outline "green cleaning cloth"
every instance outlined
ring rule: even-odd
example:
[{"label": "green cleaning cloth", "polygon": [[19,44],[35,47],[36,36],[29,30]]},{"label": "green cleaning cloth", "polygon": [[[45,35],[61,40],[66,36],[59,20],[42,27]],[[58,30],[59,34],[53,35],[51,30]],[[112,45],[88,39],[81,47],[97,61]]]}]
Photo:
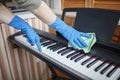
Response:
[{"label": "green cleaning cloth", "polygon": [[[88,33],[86,34],[91,34],[92,35],[91,38],[81,37],[86,43],[87,45],[87,47],[81,48],[76,44],[77,49],[82,50],[86,53],[90,52],[91,48],[95,43],[96,41],[96,37],[95,33]],[[68,43],[68,47],[71,47],[70,43]]]}]

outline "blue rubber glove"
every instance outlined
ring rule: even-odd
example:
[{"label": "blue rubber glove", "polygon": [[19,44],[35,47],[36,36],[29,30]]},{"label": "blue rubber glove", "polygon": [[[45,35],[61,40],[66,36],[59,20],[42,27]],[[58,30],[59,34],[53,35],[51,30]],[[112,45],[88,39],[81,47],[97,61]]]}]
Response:
[{"label": "blue rubber glove", "polygon": [[56,17],[56,18],[55,22],[50,25],[50,26],[56,30],[60,33],[67,39],[74,49],[77,49],[75,44],[78,44],[80,48],[87,47],[87,45],[82,38],[79,37],[83,37],[90,38],[91,36],[91,35],[81,32],[78,31],[64,23],[60,18]]},{"label": "blue rubber glove", "polygon": [[41,51],[41,49],[40,38],[30,25],[22,19],[20,17],[16,16],[11,20],[12,21],[8,24],[18,30],[20,30],[26,34],[27,36],[27,41],[33,46],[36,44],[38,48],[39,51]]}]

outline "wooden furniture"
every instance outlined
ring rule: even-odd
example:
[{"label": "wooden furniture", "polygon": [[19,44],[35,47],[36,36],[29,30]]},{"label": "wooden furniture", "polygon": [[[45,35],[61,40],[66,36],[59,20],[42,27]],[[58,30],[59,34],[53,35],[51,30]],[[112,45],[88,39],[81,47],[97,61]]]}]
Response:
[{"label": "wooden furniture", "polygon": [[120,10],[120,0],[93,0],[91,4],[91,7],[97,8],[101,8],[110,9]]},{"label": "wooden furniture", "polygon": [[99,8],[112,9],[120,10],[120,0],[61,0],[61,7],[62,9],[67,8],[77,8],[75,7],[79,8],[83,7],[92,8],[90,7],[95,8]]},{"label": "wooden furniture", "polygon": [[75,7],[73,8],[78,7],[85,7],[85,0],[61,0],[61,7],[62,9],[66,8],[70,8]]}]

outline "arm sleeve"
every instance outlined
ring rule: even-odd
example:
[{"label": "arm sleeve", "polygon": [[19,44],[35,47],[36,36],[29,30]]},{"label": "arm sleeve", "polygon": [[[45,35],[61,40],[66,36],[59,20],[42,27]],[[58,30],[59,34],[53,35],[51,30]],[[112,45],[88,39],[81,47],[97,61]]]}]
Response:
[{"label": "arm sleeve", "polygon": [[19,7],[28,9],[28,10],[32,11],[38,8],[41,4],[42,0],[15,0]]}]

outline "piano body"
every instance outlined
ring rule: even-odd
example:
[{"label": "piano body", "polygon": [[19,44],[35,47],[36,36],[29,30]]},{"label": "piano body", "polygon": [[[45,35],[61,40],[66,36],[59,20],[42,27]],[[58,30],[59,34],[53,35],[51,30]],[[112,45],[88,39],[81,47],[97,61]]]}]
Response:
[{"label": "piano body", "polygon": [[[118,16],[118,14],[120,18],[120,14],[117,12],[114,16],[113,12],[115,12],[117,11],[113,11],[109,16],[105,17],[102,17],[100,16],[96,18],[101,20],[102,20],[103,23],[106,23],[106,25],[101,25],[103,24],[98,25],[95,18],[93,18],[94,23],[95,21],[94,25],[90,24],[92,23],[91,19],[90,19],[83,17],[87,20],[85,24],[80,24],[80,22],[84,23],[83,19],[79,19],[78,17],[82,17],[84,15],[79,15],[77,14],[75,25],[75,29],[85,32],[95,32],[97,36],[97,41],[95,45],[94,45],[89,53],[85,53],[81,50],[76,50],[72,48],[68,48],[67,45],[67,41],[58,35],[54,35],[40,30],[36,30],[36,31],[40,36],[42,38],[40,38],[42,50],[42,52],[39,52],[37,49],[36,44],[35,46],[31,46],[26,40],[26,36],[22,32],[18,32],[8,37],[8,40],[17,45],[24,48],[29,51],[34,55],[40,59],[60,70],[65,73],[69,75],[74,79],[72,80],[120,80],[120,45],[116,44],[111,42],[111,37],[117,24],[117,20],[119,20]],[[80,14],[82,11],[88,15],[88,14],[94,16],[99,15],[97,14],[101,15],[100,13],[96,13],[93,15],[90,10],[98,12],[98,9],[94,9],[72,8],[65,8],[63,12],[63,16],[65,16],[65,12],[76,11]],[[100,9],[99,11],[102,13],[106,12],[106,13],[101,16],[106,16],[107,13],[107,15],[109,14],[104,10]],[[112,15],[117,18],[110,18],[112,13]],[[108,19],[113,22],[108,24]],[[99,27],[95,28],[97,24],[98,26]],[[63,18],[62,18],[63,20],[65,19]],[[107,31],[108,29],[109,31],[109,32]],[[104,27],[107,26],[109,27]],[[79,24],[78,22],[79,20]]]}]

